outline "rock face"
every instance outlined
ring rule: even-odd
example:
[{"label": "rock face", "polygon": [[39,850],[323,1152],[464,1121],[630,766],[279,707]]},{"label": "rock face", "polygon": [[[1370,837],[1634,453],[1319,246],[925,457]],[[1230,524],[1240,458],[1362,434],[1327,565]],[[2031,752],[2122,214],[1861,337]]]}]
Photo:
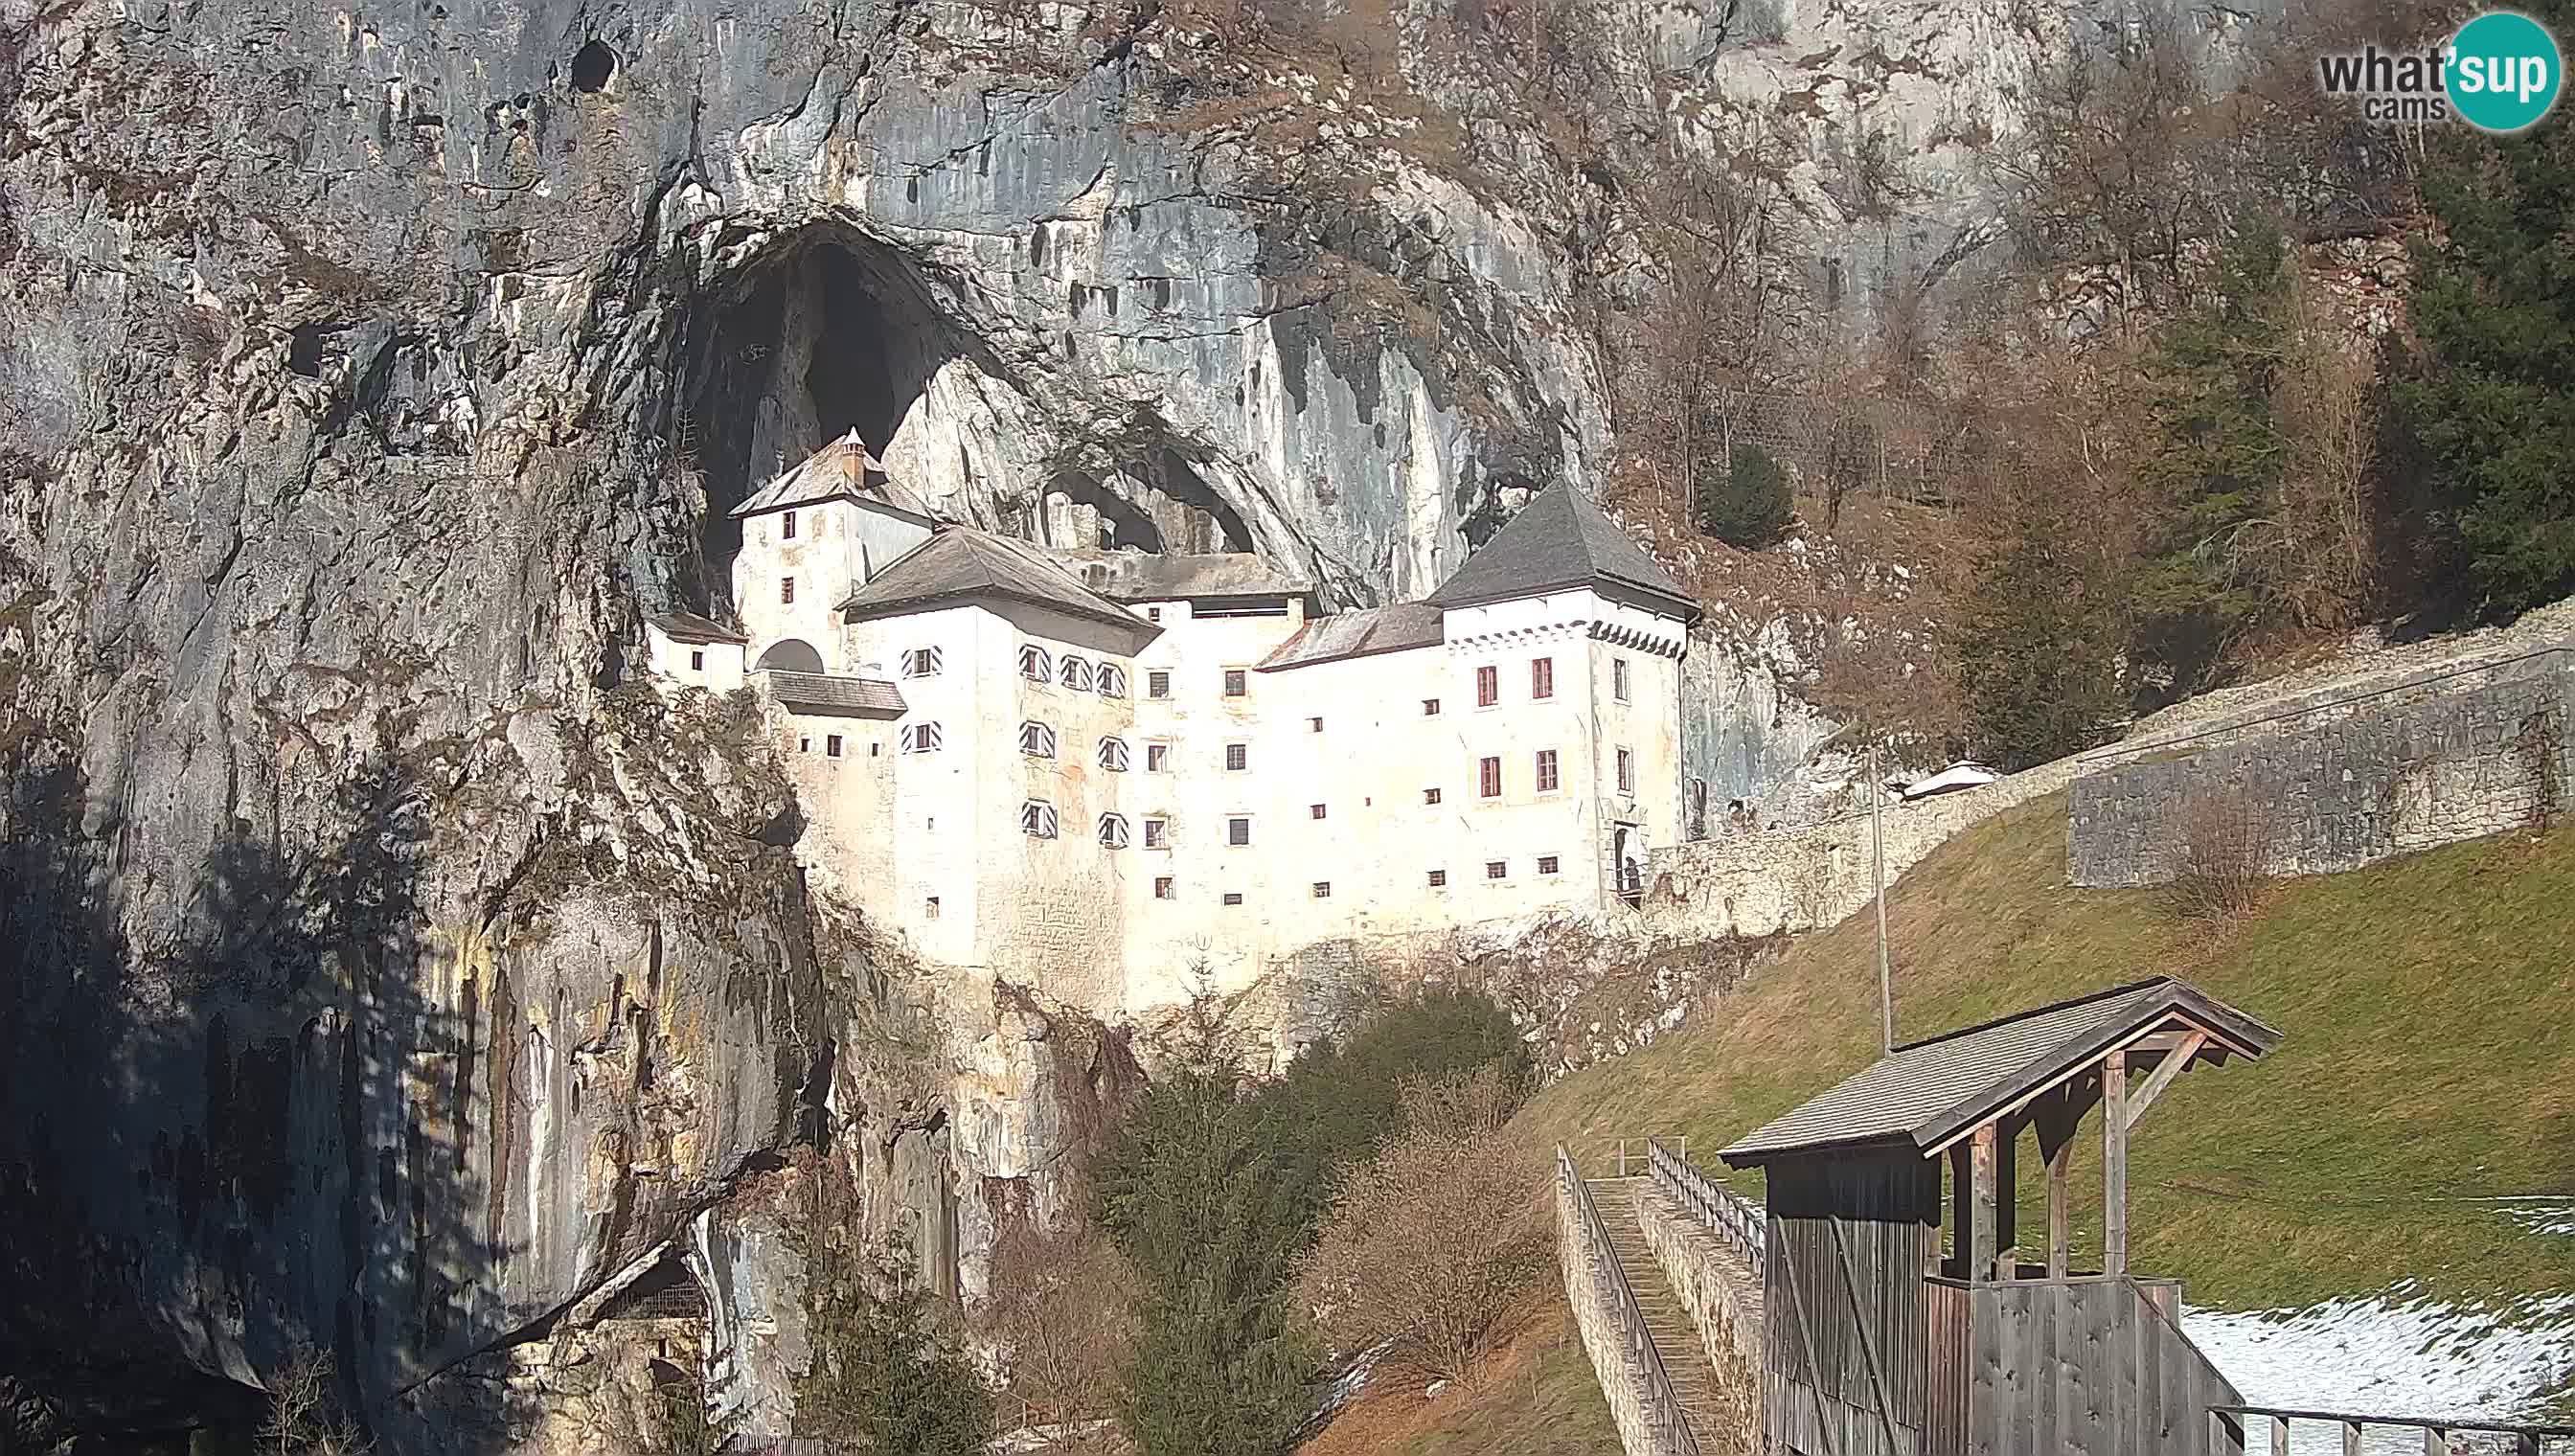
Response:
[{"label": "rock face", "polygon": [[[792,863],[800,811],[724,704],[664,704],[636,684],[643,613],[720,607],[731,505],[773,468],[854,427],[946,512],[1065,544],[1252,550],[1298,563],[1350,604],[1423,594],[1528,484],[1602,478],[1610,424],[1593,309],[1639,288],[1614,199],[1488,105],[1463,124],[1230,57],[1185,24],[1040,0],[463,1],[355,9],[298,0],[0,0],[0,1368],[92,1430],[245,1418],[299,1341],[324,1350],[395,1448],[437,1445],[470,1422],[571,1450],[512,1404],[553,1389],[624,1286],[679,1256],[709,1304],[706,1376],[749,1429],[779,1432],[799,1346],[782,1204],[793,1154],[862,1149],[864,1215],[970,1286],[997,1217],[1048,1214],[1055,1169],[1117,1057],[983,987],[918,1036],[868,1032],[902,998],[859,937],[832,930]],[[1720,796],[1755,791],[1821,735],[1757,676],[1711,680],[1693,731]],[[1636,114],[1651,118],[1652,47],[1704,44],[1699,16],[1630,16]],[[1409,10],[1390,29],[1412,73],[1440,71]],[[1803,34],[1786,15],[1753,41],[1785,57]],[[631,1386],[591,1381],[591,1409],[630,1410]]]}]

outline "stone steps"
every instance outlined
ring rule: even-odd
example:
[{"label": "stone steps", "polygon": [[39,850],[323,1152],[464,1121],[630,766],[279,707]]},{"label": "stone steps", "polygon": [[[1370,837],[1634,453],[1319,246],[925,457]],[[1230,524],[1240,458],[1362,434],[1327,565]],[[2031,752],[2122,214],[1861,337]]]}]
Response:
[{"label": "stone steps", "polygon": [[1612,1252],[1621,1269],[1678,1402],[1685,1411],[1703,1452],[1726,1449],[1717,1440],[1717,1421],[1724,1408],[1717,1395],[1714,1376],[1693,1319],[1671,1287],[1637,1223],[1627,1179],[1588,1179]]}]

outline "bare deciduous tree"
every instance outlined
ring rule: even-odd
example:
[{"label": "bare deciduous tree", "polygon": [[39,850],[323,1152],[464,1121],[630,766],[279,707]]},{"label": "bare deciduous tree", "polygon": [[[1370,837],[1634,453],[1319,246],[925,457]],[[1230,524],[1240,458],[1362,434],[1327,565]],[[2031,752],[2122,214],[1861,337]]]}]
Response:
[{"label": "bare deciduous tree", "polygon": [[1550,1262],[1552,1241],[1538,1202],[1546,1181],[1541,1165],[1500,1131],[1515,1102],[1514,1088],[1493,1068],[1469,1076],[1408,1087],[1403,1100],[1404,1129],[1385,1141],[1373,1157],[1340,1176],[1318,1240],[1302,1267],[1302,1290],[1326,1336],[1345,1350],[1384,1347],[1387,1364],[1424,1377],[1465,1382],[1506,1333],[1508,1316],[1521,1305]]},{"label": "bare deciduous tree", "polygon": [[275,1375],[269,1414],[258,1435],[261,1448],[278,1456],[366,1456],[373,1446],[338,1407],[333,1366],[329,1356],[308,1344],[298,1344]]},{"label": "bare deciduous tree", "polygon": [[1008,1376],[1004,1413],[1005,1424],[1043,1432],[1049,1450],[1083,1450],[1098,1424],[1114,1416],[1117,1386],[1135,1341],[1137,1288],[1132,1270],[1109,1239],[1090,1226],[1048,1236],[1016,1224],[1005,1230],[994,1251],[993,1299],[983,1318],[984,1329],[1001,1345]]},{"label": "bare deciduous tree", "polygon": [[2231,920],[2258,905],[2272,877],[2277,859],[2277,828],[2267,809],[2235,792],[2215,791],[2191,796],[2175,810],[2172,839],[2167,848],[2172,876],[2163,893],[2167,903],[2184,918],[2205,921]]}]

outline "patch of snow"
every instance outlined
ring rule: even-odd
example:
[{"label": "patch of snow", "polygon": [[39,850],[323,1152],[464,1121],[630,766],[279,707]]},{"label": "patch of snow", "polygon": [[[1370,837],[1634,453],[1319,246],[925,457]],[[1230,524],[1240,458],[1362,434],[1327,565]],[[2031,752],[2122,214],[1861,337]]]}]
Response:
[{"label": "patch of snow", "polygon": [[[2414,1295],[2409,1281],[2375,1297],[2333,1300],[2302,1310],[2227,1312],[2184,1307],[2183,1329],[2253,1405],[2365,1415],[2496,1422],[2537,1421],[2540,1398],[2575,1375],[2575,1295],[2529,1295],[2491,1313]],[[2291,1450],[2298,1456],[2341,1456],[2341,1436],[2333,1423],[2301,1421],[2291,1424]],[[2419,1456],[2424,1448],[2419,1430],[2371,1427],[2362,1446],[2369,1456]],[[2258,1424],[2249,1444],[2261,1450],[2268,1432]],[[2462,1441],[2457,1451],[2484,1449]]]}]

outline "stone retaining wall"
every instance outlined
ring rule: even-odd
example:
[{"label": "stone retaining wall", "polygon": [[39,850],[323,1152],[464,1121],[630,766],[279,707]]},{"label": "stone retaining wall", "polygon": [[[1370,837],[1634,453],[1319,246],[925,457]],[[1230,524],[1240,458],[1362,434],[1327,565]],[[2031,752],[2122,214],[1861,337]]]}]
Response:
[{"label": "stone retaining wall", "polygon": [[1627,1456],[1665,1456],[1647,1414],[1644,1373],[1626,1353],[1615,1312],[1614,1296],[1598,1273],[1597,1260],[1615,1257],[1606,1250],[1592,1250],[1570,1189],[1560,1176],[1554,1180],[1560,1268],[1566,1294],[1581,1339]]},{"label": "stone retaining wall", "polygon": [[1646,1243],[1698,1331],[1704,1353],[1715,1374],[1716,1388],[1729,1404],[1725,1419],[1741,1449],[1756,1449],[1762,1427],[1760,1397],[1764,1334],[1764,1313],[1760,1271],[1649,1179],[1638,1180],[1631,1191],[1639,1226]]},{"label": "stone retaining wall", "polygon": [[2575,770],[2575,648],[2560,646],[2425,677],[2366,695],[2317,698],[2184,736],[2118,744],[2081,758],[2071,797],[2069,855],[2072,882],[2085,886],[2138,885],[2169,880],[2191,816],[2217,810],[2245,815],[2275,874],[2349,870],[2385,857],[2533,825],[2561,810]]},{"label": "stone retaining wall", "polygon": [[[1869,902],[1872,860],[1870,816],[1865,812],[1820,823],[1767,831],[1743,831],[1653,851],[1641,921],[1654,934],[1698,938],[1763,935],[1829,928]],[[2041,765],[1979,787],[1882,807],[1884,870],[1889,883],[1954,835],[2001,811],[2064,787],[2075,777],[2075,759]]]}]

